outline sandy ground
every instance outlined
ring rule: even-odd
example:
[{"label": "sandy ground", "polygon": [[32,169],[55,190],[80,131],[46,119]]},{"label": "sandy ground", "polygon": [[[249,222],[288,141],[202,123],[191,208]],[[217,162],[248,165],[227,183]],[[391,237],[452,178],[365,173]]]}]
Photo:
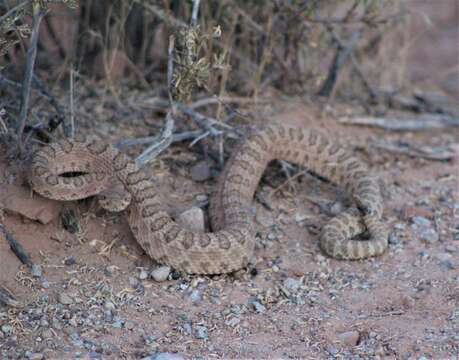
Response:
[{"label": "sandy ground", "polygon": [[[10,289],[26,307],[20,309],[0,307],[0,354],[5,358],[139,358],[164,352],[177,353],[186,358],[306,358],[455,359],[459,354],[459,236],[458,159],[459,132],[455,130],[417,133],[391,133],[381,130],[340,125],[333,114],[340,114],[344,109],[303,105],[299,100],[270,107],[262,117],[259,108],[255,117],[313,127],[340,136],[341,142],[351,142],[358,153],[380,178],[386,205],[384,220],[391,228],[390,247],[386,254],[378,258],[355,262],[333,260],[323,255],[318,247],[317,232],[331,214],[342,208],[344,200],[340,189],[308,174],[287,181],[276,164],[269,167],[260,185],[256,199],[257,245],[253,267],[235,274],[209,277],[172,274],[167,282],[155,282],[146,273],[155,267],[136,243],[123,216],[103,211],[94,199],[65,204],[46,200],[31,194],[25,180],[23,162],[3,156],[0,162],[3,212],[3,223],[43,269],[43,278],[33,278],[12,253],[4,239],[0,237],[0,283]],[[193,181],[191,174],[194,165],[203,160],[216,176],[219,170],[217,163],[203,156],[200,146],[191,148],[179,143],[168,149],[149,165],[159,187],[167,196],[169,209],[179,211],[203,204],[215,185],[215,177],[202,182]],[[450,150],[455,158],[448,161],[437,161],[397,154],[376,147],[383,140],[387,144]],[[96,132],[118,134],[105,136],[113,140],[151,132],[150,120],[128,120],[115,128],[102,120]],[[74,235],[63,228],[60,215],[65,210],[74,209],[80,228]],[[106,119],[119,116],[116,109],[106,106]],[[95,125],[89,120],[80,129]],[[39,218],[46,225],[29,218]]]}]

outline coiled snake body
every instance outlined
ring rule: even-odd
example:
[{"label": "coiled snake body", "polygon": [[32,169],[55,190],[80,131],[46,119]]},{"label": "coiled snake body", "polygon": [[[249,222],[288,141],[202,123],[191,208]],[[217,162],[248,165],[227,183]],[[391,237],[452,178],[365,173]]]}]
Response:
[{"label": "coiled snake body", "polygon": [[[74,200],[100,194],[102,207],[117,211],[127,207],[128,221],[133,234],[146,253],[159,262],[188,273],[213,274],[230,272],[246,266],[253,254],[255,242],[254,227],[250,207],[256,187],[268,162],[274,159],[282,159],[302,165],[341,186],[352,195],[355,205],[332,219],[323,227],[320,237],[320,247],[330,256],[340,259],[358,259],[382,254],[387,247],[388,231],[381,221],[383,204],[376,178],[370,175],[366,166],[350,153],[316,131],[284,125],[270,125],[249,135],[233,153],[218,181],[217,188],[211,199],[210,214],[213,233],[201,233],[185,229],[173,220],[164,209],[155,187],[146,174],[126,155],[112,147],[97,140],[87,140],[79,136],[70,141],[66,139],[47,145],[36,152],[32,160],[30,183],[35,191],[46,197],[59,200]],[[370,236],[368,240],[356,240],[354,236],[367,231]],[[122,196],[112,196],[114,188],[122,190]],[[69,172],[82,174],[71,177],[62,175]]]}]

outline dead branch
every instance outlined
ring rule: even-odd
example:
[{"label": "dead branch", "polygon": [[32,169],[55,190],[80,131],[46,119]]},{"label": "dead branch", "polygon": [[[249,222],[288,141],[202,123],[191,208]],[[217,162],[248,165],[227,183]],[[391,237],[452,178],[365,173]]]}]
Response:
[{"label": "dead branch", "polygon": [[381,142],[377,142],[371,145],[378,149],[379,149],[393,153],[406,155],[413,158],[421,158],[434,161],[449,161],[456,157],[457,153],[447,147],[417,147],[407,144],[399,145],[401,144],[390,144]]},{"label": "dead branch", "polygon": [[450,127],[455,127],[459,126],[459,119],[437,114],[422,114],[416,118],[406,119],[396,118],[363,116],[361,117],[344,117],[338,120],[340,123],[348,125],[356,125],[377,127],[392,131],[419,131],[435,129],[442,129]]}]

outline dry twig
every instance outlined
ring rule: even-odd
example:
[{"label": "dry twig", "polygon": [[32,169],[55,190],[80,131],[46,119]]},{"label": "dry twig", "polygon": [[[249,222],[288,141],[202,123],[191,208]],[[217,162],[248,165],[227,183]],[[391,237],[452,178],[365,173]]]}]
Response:
[{"label": "dry twig", "polygon": [[355,117],[344,117],[338,120],[341,123],[351,125],[356,125],[377,127],[393,131],[419,131],[435,129],[442,129],[450,127],[459,127],[459,119],[449,117],[444,115],[434,114],[423,114],[413,119],[406,119],[383,117],[373,117],[369,116]]},{"label": "dry twig", "polygon": [[41,21],[45,15],[45,11],[41,7],[39,2],[33,2],[33,20],[32,35],[31,35],[29,48],[27,52],[27,59],[25,72],[23,81],[20,112],[17,127],[17,133],[20,147],[22,148],[22,136],[25,126],[28,114],[29,106],[30,92],[36,56],[39,32],[39,28]]}]

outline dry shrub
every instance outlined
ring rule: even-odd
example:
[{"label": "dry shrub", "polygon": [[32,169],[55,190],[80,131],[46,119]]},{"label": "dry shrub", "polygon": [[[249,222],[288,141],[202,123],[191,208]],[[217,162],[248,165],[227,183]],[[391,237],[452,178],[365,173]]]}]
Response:
[{"label": "dry shrub", "polygon": [[[384,1],[374,0],[281,1],[253,0],[202,1],[198,20],[202,34],[211,34],[218,25],[222,31],[222,37],[209,37],[200,52],[209,61],[217,54],[227,55],[220,71],[211,70],[207,84],[209,89],[221,95],[226,91],[254,97],[272,86],[288,94],[306,93],[313,94],[370,97],[369,84],[377,89],[383,86],[401,87],[400,74],[381,71],[395,62],[403,64],[403,47],[406,39],[399,37],[395,49],[387,47],[386,36],[403,27],[406,11],[401,0]],[[109,78],[110,82],[126,75],[126,68],[141,86],[158,81],[165,83],[168,37],[189,22],[192,6],[192,1],[174,0],[149,1],[107,0],[80,0],[78,8],[70,13],[65,4],[49,4],[50,10],[42,27],[38,60],[36,66],[37,74],[46,69],[45,77],[57,78],[67,75],[65,67],[72,63],[80,75]],[[9,73],[14,73],[19,62],[11,63],[23,49],[16,45],[10,47],[6,61]],[[333,67],[333,61],[343,55],[345,60]],[[27,24],[27,19],[20,21],[16,18],[15,23],[18,27]],[[23,71],[15,71],[19,76]]]}]

